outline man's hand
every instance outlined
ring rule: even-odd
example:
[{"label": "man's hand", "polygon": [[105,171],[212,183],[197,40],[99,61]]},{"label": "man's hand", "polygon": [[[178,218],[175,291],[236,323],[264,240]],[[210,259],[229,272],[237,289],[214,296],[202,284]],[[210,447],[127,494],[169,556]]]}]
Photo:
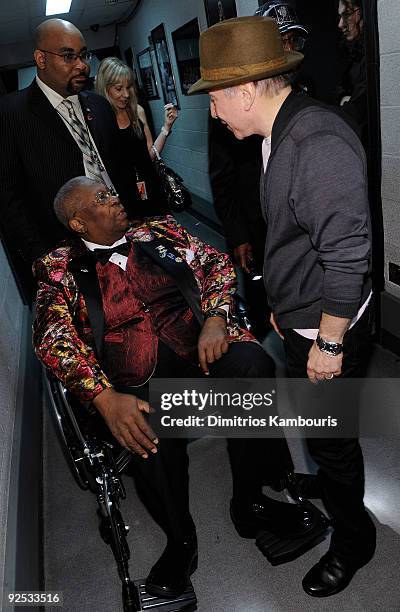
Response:
[{"label": "man's hand", "polygon": [[330,380],[335,376],[339,376],[341,372],[343,355],[342,353],[336,356],[332,356],[322,352],[314,342],[309,352],[307,366],[307,375],[311,382],[315,384],[319,381],[324,380]]},{"label": "man's hand", "polygon": [[152,429],[148,424],[142,412],[150,413],[150,407],[148,403],[129,394],[119,393],[112,388],[108,388],[103,391],[93,400],[93,404],[103,417],[111,432],[121,445],[133,452],[142,456],[142,458],[148,458],[147,450],[156,453],[158,440]]},{"label": "man's hand", "polygon": [[[311,382],[316,383],[321,380],[330,380],[335,376],[341,375],[343,355],[342,353],[336,356],[330,355],[320,350],[314,341],[309,353],[307,367],[307,374]],[[326,313],[322,313],[319,330],[320,336],[326,340],[337,343],[343,343],[344,336],[350,324],[350,319],[333,316]]]},{"label": "man's hand", "polygon": [[227,333],[225,321],[220,316],[216,316],[206,319],[199,337],[198,344],[198,348],[199,362],[202,369],[205,374],[209,374],[208,364],[220,359],[224,353],[227,353],[229,346],[227,339]]},{"label": "man's hand", "polygon": [[272,326],[275,331],[280,337],[283,341],[284,338],[278,325],[275,320],[274,315],[271,311],[270,320],[270,322]]},{"label": "man's hand", "polygon": [[253,255],[252,248],[250,243],[243,243],[233,249],[234,258],[236,262],[245,272],[250,273],[249,265],[253,260]]}]

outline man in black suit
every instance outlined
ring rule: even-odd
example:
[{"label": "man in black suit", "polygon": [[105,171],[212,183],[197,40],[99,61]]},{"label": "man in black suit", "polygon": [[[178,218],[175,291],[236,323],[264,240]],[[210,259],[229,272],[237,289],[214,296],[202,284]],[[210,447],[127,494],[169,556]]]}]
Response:
[{"label": "man in black suit", "polygon": [[25,299],[28,303],[32,297],[33,282],[30,268],[33,260],[66,236],[66,232],[53,213],[52,203],[59,188],[69,179],[83,174],[101,181],[119,193],[126,207],[135,202],[136,188],[134,174],[126,168],[124,160],[119,158],[119,148],[116,144],[118,128],[113,111],[105,99],[91,92],[83,92],[90,72],[89,65],[90,54],[80,31],[71,23],[58,19],[49,19],[37,27],[34,56],[37,67],[37,76],[28,88],[4,97],[0,102],[0,135],[2,150],[0,161],[0,178],[1,234]]}]

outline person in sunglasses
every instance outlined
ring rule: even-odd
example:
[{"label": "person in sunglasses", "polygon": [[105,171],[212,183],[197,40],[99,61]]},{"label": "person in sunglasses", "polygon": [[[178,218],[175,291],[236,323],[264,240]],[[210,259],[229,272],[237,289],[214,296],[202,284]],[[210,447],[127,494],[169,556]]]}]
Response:
[{"label": "person in sunglasses", "polygon": [[0,101],[0,128],[2,147],[0,155],[0,193],[1,233],[26,301],[30,302],[34,290],[31,269],[32,261],[65,236],[66,231],[54,216],[52,203],[59,188],[69,179],[83,174],[93,179],[101,181],[106,187],[120,194],[125,206],[134,206],[136,190],[135,177],[125,169],[125,162],[116,143],[118,136],[118,128],[114,113],[108,102],[103,97],[85,90],[90,72],[91,54],[81,33],[72,23],[59,19],[49,19],[39,25],[36,32],[34,56],[37,70],[37,75],[29,87],[6,96]]}]

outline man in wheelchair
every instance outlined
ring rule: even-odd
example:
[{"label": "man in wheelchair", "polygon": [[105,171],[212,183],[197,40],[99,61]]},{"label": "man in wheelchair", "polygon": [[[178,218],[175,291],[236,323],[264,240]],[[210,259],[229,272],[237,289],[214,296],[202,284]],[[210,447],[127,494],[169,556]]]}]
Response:
[{"label": "man in wheelchair", "polygon": [[[154,595],[173,598],[185,590],[190,574],[197,568],[197,544],[195,527],[189,511],[187,441],[180,439],[157,439],[148,421],[148,382],[151,377],[191,378],[208,375],[221,378],[270,377],[274,375],[273,362],[248,331],[240,328],[234,316],[235,274],[229,257],[191,235],[170,216],[150,218],[130,227],[124,210],[117,196],[108,192],[104,185],[84,177],[70,179],[58,192],[54,204],[55,215],[71,232],[71,239],[35,262],[34,272],[38,282],[37,302],[34,326],[34,345],[38,358],[82,404],[91,405],[97,410],[120,445],[132,451],[134,473],[138,491],[150,512],[167,536],[166,549],[151,570],[146,582],[147,591]],[[238,533],[244,537],[254,537],[266,530],[278,537],[304,538],[311,526],[308,507],[273,500],[262,494],[262,486],[278,482],[294,469],[285,439],[228,439],[233,482],[231,517]]]}]

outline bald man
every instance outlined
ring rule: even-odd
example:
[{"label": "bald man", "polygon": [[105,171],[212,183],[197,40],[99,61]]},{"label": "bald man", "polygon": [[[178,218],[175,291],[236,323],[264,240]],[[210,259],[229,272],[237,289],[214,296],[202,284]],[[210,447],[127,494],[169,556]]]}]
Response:
[{"label": "bald man", "polygon": [[66,231],[56,218],[52,206],[55,194],[66,181],[81,174],[102,182],[107,188],[120,194],[121,200],[127,208],[136,207],[136,187],[134,173],[120,156],[117,144],[118,128],[114,113],[106,99],[91,92],[84,92],[90,72],[90,55],[81,32],[70,22],[59,19],[50,19],[37,26],[34,56],[38,73],[29,87],[4,97],[0,102],[0,137],[2,145],[0,155],[0,228],[2,237],[26,302],[30,303],[33,287],[31,262],[66,236]]}]

